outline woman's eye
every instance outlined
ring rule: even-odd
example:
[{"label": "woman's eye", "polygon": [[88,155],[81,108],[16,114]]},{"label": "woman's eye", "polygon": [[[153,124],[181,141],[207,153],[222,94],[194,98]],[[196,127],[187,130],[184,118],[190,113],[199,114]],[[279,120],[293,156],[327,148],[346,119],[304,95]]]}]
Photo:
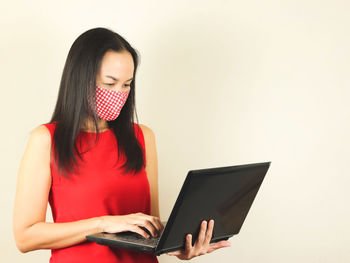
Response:
[{"label": "woman's eye", "polygon": [[130,87],[130,84],[125,84],[126,87]]},{"label": "woman's eye", "polygon": [[115,84],[113,83],[104,83],[109,86],[113,86]]}]

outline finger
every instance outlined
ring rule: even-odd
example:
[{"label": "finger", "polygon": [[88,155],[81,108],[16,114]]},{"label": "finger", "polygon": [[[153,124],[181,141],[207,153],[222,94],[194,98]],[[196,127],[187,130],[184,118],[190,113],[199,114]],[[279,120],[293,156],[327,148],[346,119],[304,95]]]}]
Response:
[{"label": "finger", "polygon": [[187,253],[191,252],[192,248],[193,250],[192,241],[192,235],[190,234],[189,233],[186,237],[185,252]]},{"label": "finger", "polygon": [[166,253],[167,255],[174,256],[181,255],[182,253],[182,251],[180,250],[176,251]]},{"label": "finger", "polygon": [[206,221],[202,221],[200,230],[197,240],[195,244],[195,248],[199,248],[203,246],[203,243],[205,239],[205,235],[207,226],[207,222]]},{"label": "finger", "polygon": [[[142,222],[141,224],[142,226],[147,228],[152,235],[152,236],[156,236],[160,234],[161,230],[161,225],[159,222],[161,221],[155,217],[145,214],[139,213],[138,212],[137,216]],[[139,222],[138,222],[139,224],[141,223]]]},{"label": "finger", "polygon": [[219,242],[211,244],[210,245],[209,250],[208,248],[208,253],[210,253],[218,249],[225,247],[230,247],[231,245],[232,244],[228,241],[219,241]]},{"label": "finger", "polygon": [[162,233],[165,227],[165,226],[161,220],[160,221],[160,217],[159,219],[158,217],[160,226],[161,233]]},{"label": "finger", "polygon": [[204,243],[207,245],[209,245],[210,241],[211,240],[214,227],[214,220],[210,220],[208,224],[208,226],[205,237]]},{"label": "finger", "polygon": [[156,217],[152,217],[151,223],[152,221],[152,223],[155,227],[159,235],[161,234],[164,228],[164,227],[160,219],[161,218]]},{"label": "finger", "polygon": [[146,238],[149,238],[150,237],[148,233],[141,228],[135,225],[130,225],[129,230],[130,231],[137,233],[141,235]]},{"label": "finger", "polygon": [[157,236],[158,235],[158,231],[157,230],[151,222],[146,220],[146,222],[145,220],[142,224],[142,226],[145,228],[150,232],[153,237]]},{"label": "finger", "polygon": [[221,241],[214,243],[210,244],[211,247],[218,248],[231,246],[231,242],[229,241],[227,241],[223,240],[225,241]]},{"label": "finger", "polygon": [[139,213],[136,214],[134,214],[132,222],[135,226],[136,225],[140,227],[140,226],[146,228],[149,233],[154,237],[158,232],[152,223],[148,220],[151,218],[147,215]]}]

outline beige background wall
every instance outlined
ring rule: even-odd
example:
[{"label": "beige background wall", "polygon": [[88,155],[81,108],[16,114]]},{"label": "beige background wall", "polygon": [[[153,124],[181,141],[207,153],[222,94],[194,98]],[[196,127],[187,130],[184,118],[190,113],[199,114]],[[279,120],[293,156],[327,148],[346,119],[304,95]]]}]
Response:
[{"label": "beige background wall", "polygon": [[[193,260],[193,262],[263,262],[270,263],[309,262],[349,262],[350,224],[349,194],[350,178],[349,138],[350,130],[349,90],[350,48],[350,2],[346,0],[224,1],[158,1],[10,1],[1,3],[0,73],[1,77],[1,173],[0,262],[49,262],[49,251],[39,251],[22,254],[16,250],[12,232],[12,214],[17,170],[30,130],[50,119],[56,100],[60,78],[68,51],[74,40],[83,32],[97,26],[107,27],[123,35],[141,53],[141,62],[137,78],[137,108],[140,121],[153,129],[157,138],[159,161],[161,217],[166,220],[178,192],[189,169],[203,168],[272,160],[272,165],[239,235],[231,239],[232,247]],[[162,255],[160,262],[177,262],[176,258]]]}]

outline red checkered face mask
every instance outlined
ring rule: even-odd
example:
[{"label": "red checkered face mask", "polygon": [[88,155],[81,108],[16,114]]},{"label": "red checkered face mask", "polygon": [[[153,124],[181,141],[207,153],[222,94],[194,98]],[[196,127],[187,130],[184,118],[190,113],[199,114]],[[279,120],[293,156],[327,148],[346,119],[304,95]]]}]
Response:
[{"label": "red checkered face mask", "polygon": [[119,115],[121,110],[125,103],[128,97],[129,93],[129,91],[121,92],[123,91],[115,91],[101,88],[97,86],[96,87],[96,107],[97,111],[96,112],[99,118],[103,119],[107,121],[115,120]]}]

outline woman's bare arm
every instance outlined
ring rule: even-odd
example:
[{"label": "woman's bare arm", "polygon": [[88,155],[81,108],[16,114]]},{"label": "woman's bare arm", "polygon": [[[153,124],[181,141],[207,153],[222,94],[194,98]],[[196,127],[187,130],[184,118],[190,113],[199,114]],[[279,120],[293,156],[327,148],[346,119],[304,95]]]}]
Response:
[{"label": "woman's bare arm", "polygon": [[156,144],[155,135],[151,128],[145,125],[140,124],[140,126],[144,135],[146,152],[146,171],[150,186],[151,204],[151,215],[160,218],[159,205],[158,182],[158,162]]},{"label": "woman's bare arm", "polygon": [[51,140],[51,136],[48,130],[45,126],[41,125],[31,132],[28,142],[19,167],[13,217],[13,228],[16,245],[21,252],[26,252],[37,249],[50,248],[58,248],[72,245],[84,241],[86,235],[101,232],[99,226],[101,219],[95,218],[67,223],[55,223],[45,222],[48,199],[51,183],[50,158]]},{"label": "woman's bare arm", "polygon": [[51,185],[50,157],[51,145],[51,136],[48,130],[45,126],[41,125],[32,131],[20,164],[18,175],[13,218],[13,228],[16,245],[21,252],[26,252],[39,249],[56,249],[74,245],[82,242],[86,240],[86,235],[102,232],[107,232],[114,233],[126,231],[132,231],[147,237],[149,236],[140,226],[147,228],[152,235],[158,235],[162,228],[159,218],[140,213],[116,216],[105,216],[64,223],[59,223],[45,222],[48,197]]}]

